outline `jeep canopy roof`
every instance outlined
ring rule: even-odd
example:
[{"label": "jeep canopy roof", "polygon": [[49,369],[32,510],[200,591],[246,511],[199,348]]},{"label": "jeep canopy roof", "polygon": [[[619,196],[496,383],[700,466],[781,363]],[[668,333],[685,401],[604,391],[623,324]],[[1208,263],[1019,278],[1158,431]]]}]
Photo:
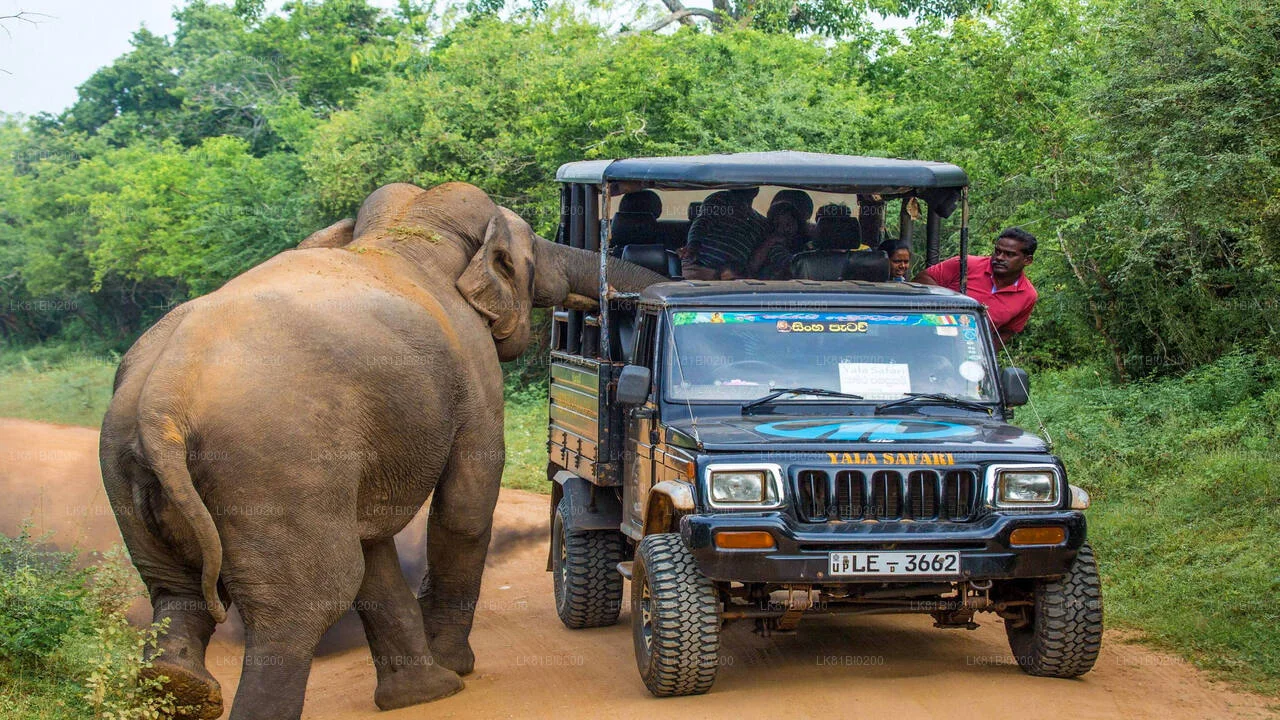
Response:
[{"label": "jeep canopy roof", "polygon": [[854,305],[873,307],[909,308],[913,310],[945,308],[953,312],[982,310],[981,304],[972,298],[939,287],[909,283],[881,283],[862,281],[768,280],[739,279],[727,281],[674,281],[652,285],[640,292],[641,301],[666,306],[751,306],[766,310],[781,309],[798,311]]},{"label": "jeep canopy roof", "polygon": [[948,163],[872,157],[836,155],[790,151],[776,151],[714,155],[597,160],[568,163],[559,168],[556,178],[560,182],[596,184],[617,181],[634,181],[661,187],[702,187],[732,185],[775,185],[838,192],[873,192],[893,194],[912,188],[961,188],[968,184],[967,174],[960,168]]}]

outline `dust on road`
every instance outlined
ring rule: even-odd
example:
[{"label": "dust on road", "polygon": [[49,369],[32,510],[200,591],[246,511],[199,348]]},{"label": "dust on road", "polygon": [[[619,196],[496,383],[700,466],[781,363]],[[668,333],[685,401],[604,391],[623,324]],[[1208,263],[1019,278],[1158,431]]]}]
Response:
[{"label": "dust on road", "polygon": [[[634,667],[627,609],[616,627],[578,631],[566,630],[556,617],[546,559],[547,497],[504,489],[495,520],[495,535],[472,635],[477,664],[462,693],[432,704],[383,713],[373,706],[374,671],[357,622],[349,616],[325,638],[326,654],[316,659],[308,685],[304,718],[320,720],[439,718],[611,718],[691,717],[776,718],[855,715],[896,720],[969,718],[1026,719],[1150,718],[1157,720],[1270,717],[1267,700],[1214,683],[1182,660],[1122,641],[1122,634],[1109,632],[1096,669],[1079,680],[1036,679],[1020,673],[1011,655],[999,620],[988,620],[976,631],[937,631],[926,616],[875,616],[806,619],[796,635],[759,638],[745,621],[725,627],[719,680],[708,696],[655,700],[645,690]],[[11,533],[28,517],[37,531],[54,530],[54,542],[94,550],[119,542],[98,475],[95,430],[0,419],[0,532]],[[238,627],[220,626],[209,652],[210,671],[222,682],[225,697],[233,697],[241,658]],[[413,576],[421,570],[421,515],[398,540],[404,569]]]}]

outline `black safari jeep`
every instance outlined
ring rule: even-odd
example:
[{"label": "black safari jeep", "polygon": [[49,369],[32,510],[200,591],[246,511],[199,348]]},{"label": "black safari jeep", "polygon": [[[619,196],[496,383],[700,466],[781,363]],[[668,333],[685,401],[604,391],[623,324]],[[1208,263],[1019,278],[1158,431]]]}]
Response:
[{"label": "black safari jeep", "polygon": [[[550,372],[548,477],[553,483],[550,559],[559,617],[572,629],[615,624],[629,578],[634,648],[641,679],[655,696],[706,693],[717,675],[720,631],[725,622],[750,619],[761,634],[791,631],[809,613],[929,613],[939,628],[974,628],[978,611],[1001,616],[1017,663],[1029,674],[1073,678],[1092,669],[1103,635],[1100,585],[1082,511],[1090,503],[1040,437],[1010,424],[1013,407],[1028,402],[1027,373],[998,363],[997,343],[982,305],[962,294],[906,282],[890,282],[885,254],[873,248],[886,236],[909,243],[923,203],[926,263],[937,262],[943,220],[959,208],[961,258],[967,253],[967,177],[959,167],[941,163],[781,152],[570,163],[561,167],[562,222],[556,241],[602,252],[599,310],[558,309],[554,312]],[[678,255],[704,195],[739,188],[759,212],[779,195],[808,211],[826,205],[806,231],[822,241],[790,258],[791,280],[685,281]],[[634,261],[674,278],[633,295],[609,288],[607,256]],[[885,223],[889,202],[898,208],[896,223]]]}]

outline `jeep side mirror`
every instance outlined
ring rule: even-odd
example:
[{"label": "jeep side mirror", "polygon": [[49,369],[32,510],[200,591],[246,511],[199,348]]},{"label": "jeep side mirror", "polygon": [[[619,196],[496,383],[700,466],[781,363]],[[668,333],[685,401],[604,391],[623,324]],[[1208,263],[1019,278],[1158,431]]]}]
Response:
[{"label": "jeep side mirror", "polygon": [[1015,367],[1006,367],[1001,370],[1000,379],[1001,389],[1005,405],[1011,407],[1026,405],[1029,400],[1029,377],[1025,370]]},{"label": "jeep side mirror", "polygon": [[643,404],[648,398],[650,393],[651,373],[648,368],[638,365],[625,365],[618,376],[616,394],[616,401],[625,406],[635,406]]}]

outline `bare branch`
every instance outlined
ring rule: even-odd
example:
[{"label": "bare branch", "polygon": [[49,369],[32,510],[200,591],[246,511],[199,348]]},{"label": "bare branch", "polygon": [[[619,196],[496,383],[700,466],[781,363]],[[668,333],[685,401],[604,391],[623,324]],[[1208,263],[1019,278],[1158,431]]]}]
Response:
[{"label": "bare branch", "polygon": [[3,29],[7,36],[11,39],[13,34],[5,24],[6,21],[13,21],[24,22],[33,26],[41,23],[45,19],[53,17],[43,13],[20,10],[14,14],[4,15],[0,15],[0,29]]},{"label": "bare branch", "polygon": [[713,11],[701,8],[684,8],[668,15],[647,26],[626,31],[620,35],[625,35],[656,31],[678,21],[684,24],[692,24],[694,16],[709,19],[712,23],[718,25],[723,18]]},{"label": "bare branch", "polygon": [[[693,24],[693,19],[686,13],[686,9],[681,0],[663,0],[663,4],[666,6],[672,17],[665,23],[668,24],[673,20],[678,20],[681,24],[688,25]],[[680,17],[675,17],[678,13]]]}]

